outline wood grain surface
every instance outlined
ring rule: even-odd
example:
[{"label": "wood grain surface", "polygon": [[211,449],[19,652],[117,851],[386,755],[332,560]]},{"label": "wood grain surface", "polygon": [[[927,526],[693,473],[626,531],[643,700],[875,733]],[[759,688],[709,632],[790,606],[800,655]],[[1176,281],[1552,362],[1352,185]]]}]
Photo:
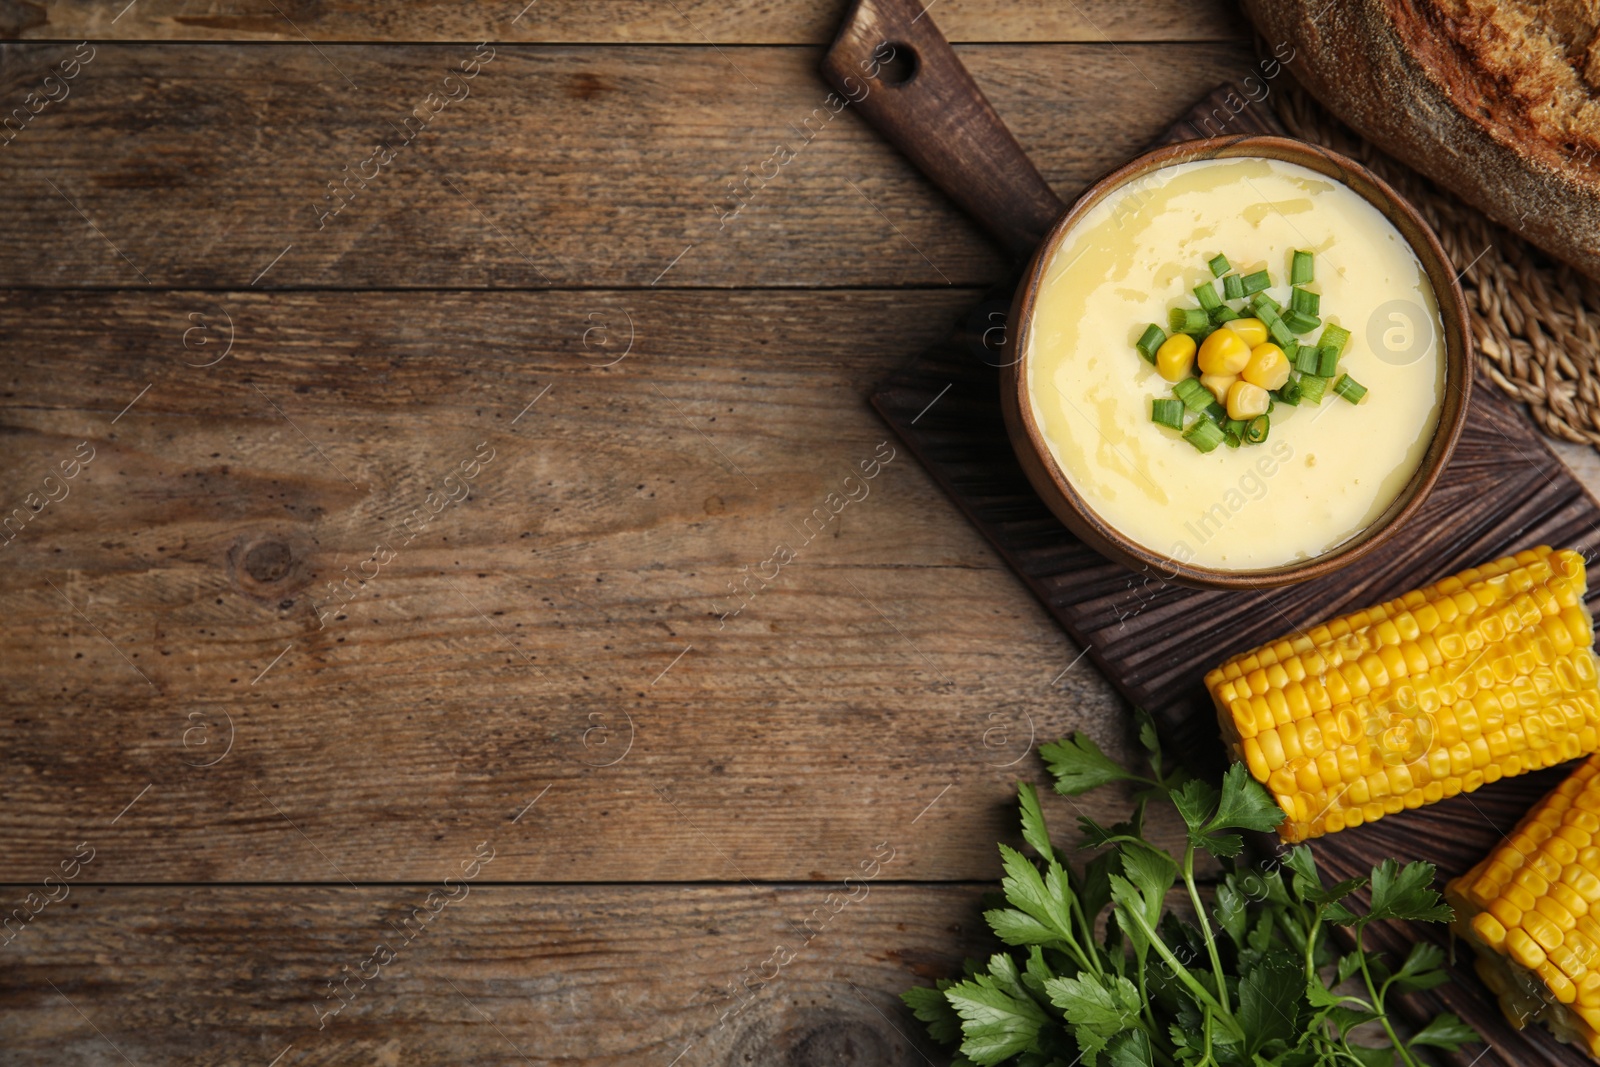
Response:
[{"label": "wood grain surface", "polygon": [[[211,0],[141,0],[108,5],[85,0],[13,0],[0,6],[0,38],[246,41],[359,41],[386,42],[488,40],[556,43],[825,44],[837,29],[846,7],[844,0],[726,0],[680,0],[665,4],[644,0],[505,0],[492,4],[464,4],[450,0],[420,0],[399,5],[341,0],[281,0],[261,8],[228,7]],[[1248,32],[1235,7],[1221,0],[1144,0],[1136,5],[1114,0],[935,0],[940,28],[952,41],[1063,42],[1237,40]]]},{"label": "wood grain surface", "polygon": [[[77,849],[95,852],[69,893],[0,941],[0,1064],[554,1063],[812,1067],[943,1062],[894,997],[982,951],[977,898],[999,872],[993,842],[1013,837],[1012,781],[1040,777],[1029,743],[1081,728],[1120,755],[1127,706],[905,450],[880,467],[867,496],[827,515],[829,496],[892,435],[864,401],[871,388],[963,320],[1008,268],[984,237],[846,108],[830,119],[817,66],[840,2],[478,5],[21,0],[0,7],[0,56],[0,111],[17,108],[91,36],[95,56],[0,149],[8,209],[0,245],[0,884],[10,913]],[[1218,4],[942,2],[930,13],[980,84],[1058,194],[1069,197],[1250,61],[1241,21]],[[469,860],[482,841],[497,850],[465,900],[449,905],[322,1031],[314,1006]],[[325,184],[357,169],[486,37],[496,50],[472,84],[320,229]],[[865,898],[831,910],[881,842],[895,851]],[[790,137],[804,149],[767,180],[749,178]],[[1065,842],[1076,811],[1063,800],[1050,813]],[[777,544],[801,545],[794,560],[770,576]],[[796,955],[761,986],[779,944]]]},{"label": "wood grain surface", "polygon": [[[199,888],[79,887],[55,907],[71,914],[39,916],[40,927],[3,950],[9,958],[0,972],[0,1059],[7,1063],[159,1064],[177,1067],[229,1064],[563,1064],[578,1067],[781,1064],[796,1067],[913,1067],[938,1052],[894,994],[904,985],[959,970],[963,952],[979,952],[981,885],[912,886],[864,882],[841,899],[826,886],[467,887],[463,898],[413,920],[430,887]],[[464,856],[477,842],[457,842]]]},{"label": "wood grain surface", "polygon": [[[505,823],[546,786],[551,792],[528,817],[540,834],[502,861],[501,878],[542,881],[842,878],[879,830],[904,827],[903,877],[986,878],[1030,741],[1081,728],[1120,746],[1101,680],[1083,668],[1061,674],[1077,653],[958,516],[867,407],[865,393],[902,358],[898,345],[944,331],[974,292],[677,292],[492,294],[12,293],[0,299],[20,350],[54,354],[7,368],[7,461],[19,491],[85,441],[94,460],[8,544],[0,584],[7,851],[18,880],[41,879],[85,833],[107,842],[95,876],[110,881],[400,880],[449,860],[452,836]],[[825,502],[882,455],[893,456],[834,517]],[[496,454],[471,483],[441,481],[485,441]],[[402,520],[461,483],[471,492],[418,527]],[[226,318],[235,326],[234,349],[214,367],[193,367],[220,354]],[[348,602],[328,584],[373,575]],[[108,821],[150,782],[153,789],[113,827]],[[782,568],[768,562],[782,543],[797,554]]]},{"label": "wood grain surface", "polygon": [[[1003,261],[975,226],[831,94],[816,72],[821,52],[808,48],[559,48],[499,45],[472,81],[444,80],[476,46],[175,46],[103,44],[70,84],[71,95],[39,112],[2,151],[11,212],[0,236],[0,286],[216,288],[802,286],[988,285],[1003,273]],[[965,47],[958,51],[1046,178],[1069,196],[1132,152],[1247,54],[1238,43]],[[0,98],[20,100],[74,52],[69,45],[21,45],[0,50]],[[442,108],[405,146],[406,118],[429,97],[471,94]],[[328,182],[341,182],[343,210],[333,216]],[[390,141],[391,163],[369,162],[379,141]],[[1140,79],[1135,65],[1161,73],[1157,89]]]}]

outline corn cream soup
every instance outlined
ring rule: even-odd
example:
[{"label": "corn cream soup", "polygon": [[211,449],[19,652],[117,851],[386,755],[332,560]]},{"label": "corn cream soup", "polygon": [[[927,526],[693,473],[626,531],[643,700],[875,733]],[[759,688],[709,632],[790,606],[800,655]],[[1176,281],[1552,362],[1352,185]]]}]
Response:
[{"label": "corn cream soup", "polygon": [[[1304,167],[1262,157],[1197,161],[1165,167],[1112,193],[1094,207],[1062,238],[1041,275],[1028,334],[1026,382],[1033,415],[1057,464],[1087,505],[1105,522],[1142,546],[1187,564],[1234,572],[1272,569],[1325,554],[1359,534],[1391,504],[1419,468],[1436,428],[1444,387],[1444,333],[1435,294],[1419,260],[1401,233],[1376,208],[1346,186]],[[1368,390],[1358,404],[1329,392],[1319,404],[1274,404],[1267,441],[1202,453],[1176,432],[1152,423],[1152,401],[1172,397],[1172,386],[1133,347],[1148,323],[1166,323],[1172,307],[1193,305],[1193,287],[1214,280],[1207,261],[1223,253],[1237,272],[1270,271],[1270,296],[1288,306],[1291,257],[1296,249],[1314,252],[1323,321],[1350,331],[1338,368]]]}]

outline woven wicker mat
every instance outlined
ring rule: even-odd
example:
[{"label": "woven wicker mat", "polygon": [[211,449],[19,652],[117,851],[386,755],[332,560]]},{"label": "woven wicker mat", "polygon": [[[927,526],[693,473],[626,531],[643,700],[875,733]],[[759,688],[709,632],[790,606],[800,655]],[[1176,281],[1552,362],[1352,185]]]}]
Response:
[{"label": "woven wicker mat", "polygon": [[1600,284],[1552,258],[1368,142],[1336,120],[1297,85],[1285,84],[1268,99],[1290,135],[1333,149],[1359,161],[1395,187],[1423,215],[1462,274],[1460,281],[1468,306],[1483,378],[1526,405],[1543,432],[1557,439],[1600,446]]}]

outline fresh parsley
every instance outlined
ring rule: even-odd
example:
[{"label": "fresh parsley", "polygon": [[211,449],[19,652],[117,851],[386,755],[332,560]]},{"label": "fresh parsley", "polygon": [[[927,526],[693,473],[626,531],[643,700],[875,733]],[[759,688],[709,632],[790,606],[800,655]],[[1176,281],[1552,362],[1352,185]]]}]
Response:
[{"label": "fresh parsley", "polygon": [[[991,930],[1010,949],[982,962],[969,961],[965,977],[907,991],[903,998],[936,1042],[957,1047],[953,1067],[1100,1067],[1419,1067],[1418,1047],[1455,1050],[1481,1038],[1455,1015],[1443,1014],[1407,1039],[1397,1033],[1388,1014],[1388,997],[1428,989],[1447,981],[1442,949],[1419,940],[1397,970],[1363,945],[1366,926],[1378,921],[1442,922],[1453,916],[1434,889],[1431,865],[1385,860],[1366,878],[1325,887],[1305,845],[1261,866],[1240,865],[1244,831],[1273,831],[1284,816],[1264,788],[1237,764],[1215,785],[1189,776],[1163,759],[1148,717],[1140,713],[1137,729],[1150,774],[1132,774],[1080,734],[1040,748],[1058,792],[1075,796],[1114,782],[1133,783],[1136,804],[1130,820],[1107,827],[1081,817],[1085,848],[1103,850],[1079,871],[1051,843],[1035,786],[1019,782],[1022,837],[1032,857],[1001,844],[1005,906],[984,913]],[[1144,838],[1145,808],[1152,802],[1171,804],[1186,826],[1185,848],[1178,857]],[[1194,874],[1199,852],[1222,861],[1222,881],[1203,891]],[[1336,926],[1351,930],[1354,949],[1341,955],[1330,935]],[[1183,916],[1165,906],[1173,890],[1187,898]],[[1369,887],[1370,905],[1358,912],[1352,894]]]}]

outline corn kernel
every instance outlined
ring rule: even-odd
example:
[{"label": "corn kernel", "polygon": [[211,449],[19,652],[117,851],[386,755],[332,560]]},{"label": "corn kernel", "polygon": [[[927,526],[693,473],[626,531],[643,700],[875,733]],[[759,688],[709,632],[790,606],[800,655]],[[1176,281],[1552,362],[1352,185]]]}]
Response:
[{"label": "corn kernel", "polygon": [[1262,733],[1255,739],[1260,745],[1260,749],[1269,769],[1275,770],[1284,765],[1286,757],[1278,730],[1274,729]]},{"label": "corn kernel", "polygon": [[1517,907],[1502,896],[1493,900],[1486,911],[1503,925],[1507,930],[1520,928],[1523,917],[1523,910]]},{"label": "corn kernel", "polygon": [[1175,383],[1191,377],[1197,349],[1197,345],[1193,337],[1184,333],[1177,333],[1170,336],[1158,347],[1156,355],[1156,367],[1159,374],[1164,380]]},{"label": "corn kernel", "polygon": [[1244,380],[1266,390],[1274,390],[1280,388],[1287,382],[1291,368],[1288,360],[1281,348],[1273,343],[1262,343],[1251,348],[1248,361],[1240,373]]},{"label": "corn kernel", "polygon": [[1480,939],[1491,947],[1497,949],[1503,944],[1507,934],[1506,928],[1491,914],[1485,912],[1481,912],[1472,918],[1472,928]]},{"label": "corn kernel", "polygon": [[1547,963],[1538,973],[1545,982],[1547,987],[1560,1003],[1571,1004],[1576,1000],[1576,988],[1571,981],[1555,967]]},{"label": "corn kernel", "polygon": [[1559,930],[1564,934],[1568,930],[1572,929],[1575,922],[1574,915],[1550,896],[1545,896],[1538,899],[1535,906],[1537,912],[1552,923]]},{"label": "corn kernel", "polygon": [[1236,331],[1228,330],[1215,330],[1199,345],[1198,360],[1202,374],[1237,375],[1244,369],[1250,358],[1251,349]]},{"label": "corn kernel", "polygon": [[1511,957],[1523,966],[1531,970],[1545,962],[1545,952],[1521,927],[1508,930],[1505,944]]},{"label": "corn kernel", "polygon": [[1568,912],[1575,917],[1580,918],[1587,914],[1589,910],[1589,903],[1568,885],[1562,882],[1552,883],[1549,891],[1552,899],[1557,902]]},{"label": "corn kernel", "polygon": [[1522,885],[1515,882],[1502,888],[1502,895],[1525,913],[1533,910],[1538,898]]},{"label": "corn kernel", "polygon": [[1263,344],[1268,340],[1269,334],[1268,327],[1258,318],[1248,317],[1231,320],[1223,325],[1237,334],[1240,338],[1249,348],[1253,349]]},{"label": "corn kernel", "polygon": [[1219,404],[1225,404],[1229,390],[1238,380],[1236,375],[1201,374],[1200,379],[1201,385],[1211,393]]},{"label": "corn kernel", "polygon": [[1265,389],[1248,381],[1240,380],[1228,387],[1226,405],[1229,418],[1239,420],[1248,420],[1266,414],[1271,398]]}]

